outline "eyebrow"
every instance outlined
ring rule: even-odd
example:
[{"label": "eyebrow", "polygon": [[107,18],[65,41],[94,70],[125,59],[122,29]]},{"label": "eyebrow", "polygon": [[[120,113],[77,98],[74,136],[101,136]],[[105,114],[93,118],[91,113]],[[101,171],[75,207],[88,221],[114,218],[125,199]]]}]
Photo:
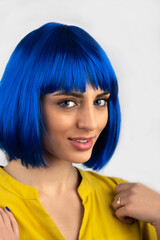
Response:
[{"label": "eyebrow", "polygon": [[[63,95],[68,96],[72,96],[80,98],[84,98],[84,95],[82,93],[70,92],[62,92],[52,95],[55,96],[59,96]],[[103,93],[97,95],[96,98],[101,97],[110,93],[108,91],[104,91]]]}]

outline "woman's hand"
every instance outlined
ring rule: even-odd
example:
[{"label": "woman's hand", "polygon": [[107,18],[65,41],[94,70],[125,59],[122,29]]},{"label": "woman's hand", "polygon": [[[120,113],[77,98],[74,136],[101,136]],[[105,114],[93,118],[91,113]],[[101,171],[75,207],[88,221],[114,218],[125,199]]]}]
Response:
[{"label": "woman's hand", "polygon": [[115,210],[116,215],[121,221],[126,223],[130,223],[130,224],[134,222],[134,218],[142,221],[151,223],[156,228],[160,229],[160,194],[142,184],[138,183],[121,183],[123,184],[118,184],[115,189],[117,194],[114,199],[112,205]]},{"label": "woman's hand", "polygon": [[19,232],[19,228],[17,223],[12,213],[7,210],[6,208],[4,209],[0,208],[0,240],[20,240]]}]

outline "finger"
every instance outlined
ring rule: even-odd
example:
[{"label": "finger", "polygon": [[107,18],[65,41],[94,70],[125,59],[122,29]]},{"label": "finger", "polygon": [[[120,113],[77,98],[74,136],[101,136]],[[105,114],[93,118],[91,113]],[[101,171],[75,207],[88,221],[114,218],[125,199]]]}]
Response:
[{"label": "finger", "polygon": [[0,214],[0,225],[1,227],[3,223],[3,219],[1,213]]},{"label": "finger", "polygon": [[134,183],[120,183],[122,184],[117,184],[115,188],[116,192],[119,193],[125,190],[127,190],[133,187]]},{"label": "finger", "polygon": [[128,190],[124,190],[124,191],[117,194],[116,194],[112,203],[112,205],[115,210],[119,208],[120,207],[124,206],[127,202],[128,197],[129,199],[129,194]]},{"label": "finger", "polygon": [[1,220],[1,224],[5,224],[3,225],[9,230],[13,229],[12,228],[10,220],[8,216],[2,208],[0,208],[0,213],[2,222]]},{"label": "finger", "polygon": [[125,193],[121,194],[117,194],[114,199],[112,203],[112,205],[114,209],[115,210],[116,210],[121,207],[125,206],[127,204],[128,194],[127,193],[123,194]]},{"label": "finger", "polygon": [[17,238],[19,239],[19,227],[17,222],[13,214],[5,208],[4,210],[6,214],[7,214],[9,218],[11,223],[12,229]]},{"label": "finger", "polygon": [[122,207],[116,210],[115,213],[115,214],[119,220],[125,223],[129,224],[133,224],[135,220],[135,219],[129,216],[128,217],[127,210],[126,209],[128,208],[124,207],[126,206]]}]

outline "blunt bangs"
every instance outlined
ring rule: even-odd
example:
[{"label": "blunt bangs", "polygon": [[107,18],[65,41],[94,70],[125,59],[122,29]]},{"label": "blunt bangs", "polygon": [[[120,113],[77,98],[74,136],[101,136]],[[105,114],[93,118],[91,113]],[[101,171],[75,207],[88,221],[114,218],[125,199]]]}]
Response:
[{"label": "blunt bangs", "polygon": [[107,55],[101,47],[89,34],[79,27],[57,23],[48,23],[30,33],[22,39],[13,52],[7,65],[0,84],[0,98],[1,102],[0,109],[0,148],[9,155],[12,160],[21,159],[22,165],[36,167],[47,167],[43,160],[41,143],[42,137],[46,133],[40,106],[40,100],[43,95],[57,91],[64,91],[68,92],[73,91],[86,92],[86,84],[91,84],[94,89],[108,90],[110,97],[108,101],[108,105],[109,117],[108,122],[94,146],[91,158],[82,165],[97,170],[101,169],[110,159],[116,147],[118,140],[120,128],[120,110],[118,96],[118,86],[116,76]]}]

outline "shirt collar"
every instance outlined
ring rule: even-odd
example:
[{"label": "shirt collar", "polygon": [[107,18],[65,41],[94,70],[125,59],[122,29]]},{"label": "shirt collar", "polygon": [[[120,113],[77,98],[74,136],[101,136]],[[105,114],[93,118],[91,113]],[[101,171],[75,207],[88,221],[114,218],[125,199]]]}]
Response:
[{"label": "shirt collar", "polygon": [[0,166],[0,187],[2,187],[13,194],[14,194],[21,198],[28,199],[35,199],[39,198],[38,190],[32,186],[26,185],[20,182],[13,178],[13,177],[3,170],[3,166]]},{"label": "shirt collar", "polygon": [[94,188],[94,182],[93,182],[91,177],[89,173],[89,171],[85,171],[79,168],[77,168],[78,171],[82,178],[81,182],[77,190],[83,202],[84,203],[87,199],[88,196]]},{"label": "shirt collar", "polygon": [[[37,199],[39,198],[39,194],[37,189],[36,188],[32,186],[26,185],[20,182],[13,178],[13,177],[3,170],[3,166],[0,166],[0,186],[4,188],[8,191],[16,195],[21,198],[28,199]],[[80,175],[81,175],[81,181],[78,187],[77,191],[83,202],[83,203],[86,201],[87,197],[90,193],[94,186],[88,173],[88,171],[85,171],[79,168],[77,168],[75,167]]]}]

